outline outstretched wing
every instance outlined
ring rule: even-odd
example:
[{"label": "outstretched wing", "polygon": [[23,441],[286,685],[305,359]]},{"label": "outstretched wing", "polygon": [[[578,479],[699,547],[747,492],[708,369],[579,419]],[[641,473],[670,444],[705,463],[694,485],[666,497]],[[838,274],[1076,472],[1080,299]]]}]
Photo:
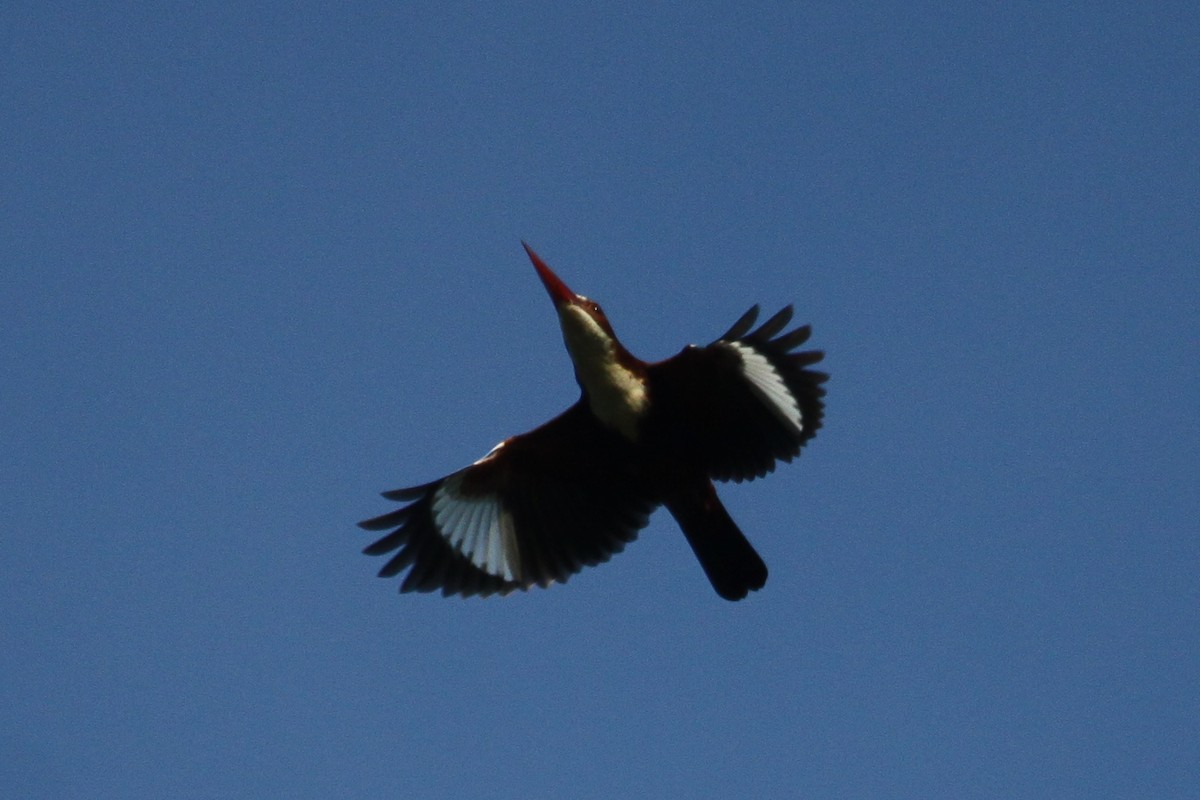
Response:
[{"label": "outstretched wing", "polygon": [[777,460],[791,461],[822,424],[825,373],[807,368],[824,358],[820,351],[791,352],[810,338],[811,328],[806,325],[782,334],[793,316],[789,305],[751,332],[759,310],[755,305],[719,339],[705,347],[689,346],[672,358],[649,366],[647,373],[655,422],[643,428],[662,440],[654,442],[701,469],[712,479],[740,481],[760,477],[773,470]]},{"label": "outstretched wing", "polygon": [[358,524],[367,531],[393,530],[363,551],[371,556],[396,552],[380,571],[380,577],[392,577],[408,569],[400,591],[441,591],[445,595],[487,595],[561,582],[584,567],[604,562],[635,538],[659,502],[646,496],[632,473],[628,445],[620,436],[602,427],[581,401],[548,423],[526,434],[507,439],[474,464],[432,483],[383,493],[386,498],[409,503],[404,507]]}]

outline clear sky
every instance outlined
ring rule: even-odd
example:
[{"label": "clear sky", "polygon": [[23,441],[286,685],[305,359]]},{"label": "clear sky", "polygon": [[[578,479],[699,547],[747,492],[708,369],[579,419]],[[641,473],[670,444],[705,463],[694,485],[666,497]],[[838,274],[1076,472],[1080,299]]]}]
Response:
[{"label": "clear sky", "polygon": [[[0,796],[16,798],[246,797],[575,798],[1194,798],[1200,795],[1200,366],[1200,13],[1195,4],[483,3],[13,3],[0,6],[0,492]],[[376,492],[435,479],[560,411],[578,396],[552,308],[518,242],[526,238],[572,287],[602,302],[627,347],[648,360],[715,338],[749,306],[796,304],[831,372],[826,426],[795,464],[721,494],[772,570],[766,588],[739,604],[719,600],[664,511],[623,554],[554,588],[483,601],[397,594],[353,522],[392,508]]]}]

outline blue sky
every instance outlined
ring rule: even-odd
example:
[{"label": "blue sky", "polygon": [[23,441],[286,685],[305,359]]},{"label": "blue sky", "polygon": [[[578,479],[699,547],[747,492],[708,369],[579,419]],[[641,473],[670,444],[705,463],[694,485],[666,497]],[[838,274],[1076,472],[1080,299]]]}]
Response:
[{"label": "blue sky", "polygon": [[[6,112],[0,144],[0,448],[0,613],[0,794],[9,797],[810,797],[1194,797],[1200,794],[1199,370],[1200,16],[1193,4],[685,4],[173,4],[8,4],[0,12],[0,91]],[[551,306],[518,244],[525,237],[572,287],[601,301],[631,351],[655,359],[718,336],[750,304],[796,304],[831,372],[826,426],[795,465],[721,494],[772,570],[766,589],[735,605],[717,598],[665,512],[615,560],[549,590],[484,601],[395,594],[353,523],[391,507],[375,493],[440,477],[574,402],[577,392]]]}]

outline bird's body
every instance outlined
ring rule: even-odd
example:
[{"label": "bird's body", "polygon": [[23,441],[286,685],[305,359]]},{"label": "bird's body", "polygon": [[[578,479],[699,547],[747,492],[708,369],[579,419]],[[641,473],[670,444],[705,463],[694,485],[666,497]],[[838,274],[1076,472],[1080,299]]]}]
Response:
[{"label": "bird's body", "polygon": [[564,339],[582,391],[580,400],[559,416],[528,433],[507,439],[474,464],[430,484],[383,493],[409,505],[359,524],[367,530],[392,530],[363,551],[374,556],[399,550],[379,573],[391,577],[408,568],[401,590],[486,595],[560,582],[585,566],[601,563],[634,539],[654,509],[664,504],[680,525],[712,585],[721,596],[735,601],[764,585],[768,570],[719,501],[712,480],[748,480],[771,472],[777,460],[790,461],[821,424],[825,374],[806,368],[823,358],[819,351],[790,352],[809,338],[807,326],[780,335],[792,317],[789,306],[752,332],[758,309],[754,306],[722,337],[706,347],[689,346],[666,362],[643,363],[620,344],[598,304],[572,293],[527,245],[527,251],[557,308]]}]

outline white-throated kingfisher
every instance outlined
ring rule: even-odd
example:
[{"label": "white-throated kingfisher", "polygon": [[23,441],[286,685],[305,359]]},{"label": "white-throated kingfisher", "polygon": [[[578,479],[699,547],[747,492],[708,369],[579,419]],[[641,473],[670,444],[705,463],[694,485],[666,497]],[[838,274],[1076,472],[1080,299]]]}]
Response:
[{"label": "white-throated kingfisher", "polygon": [[523,245],[557,310],[562,333],[583,395],[564,413],[528,433],[508,438],[475,463],[431,483],[382,493],[385,498],[408,503],[403,507],[358,524],[368,531],[391,531],[363,550],[372,556],[396,552],[378,573],[387,578],[407,570],[400,591],[440,591],[445,595],[488,595],[564,581],[586,566],[604,562],[634,539],[657,507],[664,504],[677,521],[717,594],[736,601],[765,585],[767,567],[720,502],[712,481],[743,481],[766,475],[779,460],[790,462],[822,424],[825,374],[808,368],[823,358],[821,351],[792,352],[811,336],[808,325],[784,332],[793,314],[789,305],[752,331],[759,309],[754,305],[724,335],[705,347],[690,345],[673,357],[656,363],[641,362],[622,346],[600,306],[569,289],[528,245]]}]

